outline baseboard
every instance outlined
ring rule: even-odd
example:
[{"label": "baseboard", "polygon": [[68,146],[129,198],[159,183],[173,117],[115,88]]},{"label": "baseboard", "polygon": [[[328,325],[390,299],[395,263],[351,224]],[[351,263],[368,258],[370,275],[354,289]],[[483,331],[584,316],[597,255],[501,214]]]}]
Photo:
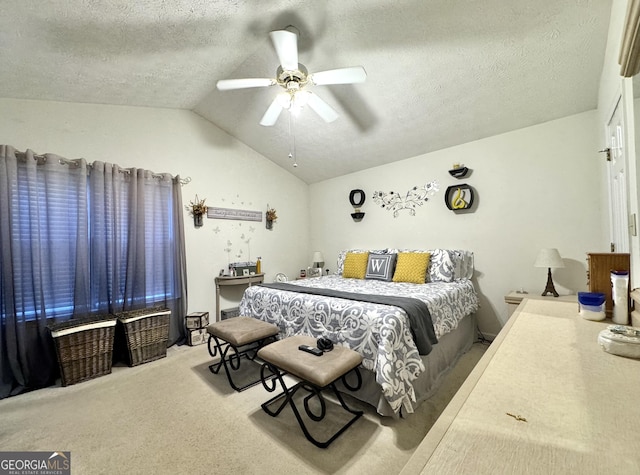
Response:
[{"label": "baseboard", "polygon": [[483,333],[482,333],[480,338],[481,340],[483,339],[488,341],[491,342],[496,338],[497,334]]},{"label": "baseboard", "polygon": [[476,322],[476,336],[477,340],[476,341],[484,342],[488,342],[490,343],[496,338],[497,334],[486,333],[482,332]]}]

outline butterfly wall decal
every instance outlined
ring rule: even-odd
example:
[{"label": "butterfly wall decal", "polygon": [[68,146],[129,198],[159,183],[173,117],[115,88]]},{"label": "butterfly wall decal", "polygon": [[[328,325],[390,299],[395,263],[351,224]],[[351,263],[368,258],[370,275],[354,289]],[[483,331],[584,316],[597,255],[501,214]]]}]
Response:
[{"label": "butterfly wall decal", "polygon": [[382,208],[393,212],[393,216],[397,217],[402,209],[408,209],[411,216],[415,216],[416,208],[423,205],[427,201],[429,197],[434,195],[439,189],[439,185],[437,181],[431,181],[420,187],[416,186],[412,188],[403,196],[399,193],[392,191],[388,192],[375,191],[373,195],[373,201],[378,204]]}]

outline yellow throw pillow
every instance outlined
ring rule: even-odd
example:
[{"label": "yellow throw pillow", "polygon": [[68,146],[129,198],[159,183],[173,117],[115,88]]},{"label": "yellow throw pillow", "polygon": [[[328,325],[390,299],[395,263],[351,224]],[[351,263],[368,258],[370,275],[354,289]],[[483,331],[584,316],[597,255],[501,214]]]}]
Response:
[{"label": "yellow throw pillow", "polygon": [[344,278],[351,278],[364,279],[366,274],[369,252],[359,253],[349,253],[346,254],[344,262],[343,275]]},{"label": "yellow throw pillow", "polygon": [[406,282],[420,284],[425,283],[427,268],[429,263],[430,255],[429,253],[398,253],[397,263],[393,278],[393,282]]}]

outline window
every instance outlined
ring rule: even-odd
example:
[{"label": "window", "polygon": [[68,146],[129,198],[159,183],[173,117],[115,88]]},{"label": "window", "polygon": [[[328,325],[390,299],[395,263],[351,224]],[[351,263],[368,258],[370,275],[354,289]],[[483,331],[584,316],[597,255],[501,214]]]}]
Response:
[{"label": "window", "polygon": [[[2,314],[15,311],[18,318],[29,320],[44,315],[48,318],[67,318],[78,312],[106,312],[141,307],[170,300],[176,293],[175,277],[176,271],[173,213],[174,199],[171,181],[144,171],[144,177],[128,176],[128,172],[117,169],[106,180],[89,178],[85,167],[41,162],[38,166],[18,160],[18,179],[12,182],[10,191],[11,265],[13,276],[14,309],[2,308]],[[100,169],[92,170],[88,173],[102,174]]]},{"label": "window", "polygon": [[17,316],[28,320],[35,318],[36,312],[52,317],[70,316],[73,312],[74,302],[74,283],[76,278],[77,250],[80,246],[79,241],[83,240],[81,223],[87,212],[78,205],[86,201],[86,178],[79,174],[64,170],[33,173],[24,163],[18,162],[17,173],[18,179],[11,183],[10,198],[11,262],[7,263],[12,271],[15,300],[14,305]]}]

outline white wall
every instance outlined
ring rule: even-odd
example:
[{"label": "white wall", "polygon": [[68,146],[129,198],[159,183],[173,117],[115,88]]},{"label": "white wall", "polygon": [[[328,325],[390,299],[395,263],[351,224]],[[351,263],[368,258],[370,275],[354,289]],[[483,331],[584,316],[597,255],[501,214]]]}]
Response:
[{"label": "white wall", "polygon": [[[190,111],[0,99],[0,141],[22,150],[30,148],[39,153],[52,152],[70,158],[83,157],[191,177],[194,181],[182,188],[185,205],[197,195],[207,199],[207,205],[265,211],[267,203],[277,210],[279,218],[272,232],[265,229],[263,223],[240,221],[207,220],[201,229],[194,228],[190,216],[185,212],[188,269],[189,311],[214,311],[214,276],[228,263],[227,240],[233,242],[231,261],[262,256],[269,282],[278,271],[293,276],[309,265],[312,251],[323,250],[327,266],[334,270],[338,250],[351,247],[445,247],[470,249],[476,253],[476,284],[481,296],[480,322],[483,332],[495,335],[506,319],[505,294],[521,287],[533,293],[541,292],[546,282],[546,271],[531,266],[540,247],[558,247],[568,267],[554,272],[557,289],[564,294],[586,289],[585,252],[607,252],[607,229],[600,224],[605,220],[602,190],[605,165],[599,154],[597,112],[585,113],[318,183],[310,187]],[[372,202],[374,190],[403,192],[432,180],[439,180],[441,190],[411,217],[402,211],[398,219]],[[456,215],[445,207],[443,197],[446,187],[459,182],[471,184],[477,191],[477,207],[474,213]],[[353,188],[362,188],[367,195],[364,221],[353,223],[348,195]],[[467,179],[458,181],[447,173],[454,163],[462,163],[474,170]],[[225,294],[230,301],[223,301],[222,308],[233,305],[240,296],[241,290]],[[251,238],[249,245],[241,241],[241,234]]]},{"label": "white wall", "polygon": [[[67,158],[85,157],[90,163],[96,160],[112,162],[125,167],[138,167],[192,178],[192,182],[181,189],[185,206],[197,195],[210,206],[214,206],[265,211],[268,204],[277,210],[278,219],[272,231],[265,230],[265,222],[234,221],[205,219],[203,227],[195,229],[192,218],[184,211],[188,280],[189,311],[208,311],[214,316],[215,289],[214,278],[226,263],[261,256],[266,279],[271,282],[278,271],[293,275],[309,264],[311,254],[308,247],[308,188],[306,184],[190,111],[148,108],[0,99],[0,143],[11,145],[19,150],[32,149],[38,153],[52,152]],[[225,293],[222,308],[233,305],[241,296],[241,289]],[[232,242],[233,254],[226,254],[227,240]]]},{"label": "white wall", "polygon": [[[606,173],[605,164],[597,152],[598,113],[592,111],[424,155],[315,184],[310,186],[311,249],[324,251],[326,264],[333,272],[338,251],[350,247],[446,248],[469,249],[475,253],[476,283],[481,299],[479,318],[481,331],[494,336],[508,317],[504,296],[511,291],[523,288],[531,293],[541,293],[546,283],[546,269],[532,267],[539,249],[547,247],[558,247],[567,268],[554,271],[555,286],[561,294],[586,290],[586,252],[607,252],[607,229],[603,228],[602,175]],[[395,191],[405,194],[412,186],[421,185],[437,179],[441,190],[412,216],[405,210],[396,218],[373,202],[373,191]],[[468,183],[477,191],[477,206],[474,213],[456,214],[446,208],[443,197],[446,188],[457,183]],[[349,214],[353,211],[348,199],[350,189],[362,188],[368,196],[362,209],[366,214],[361,222],[355,223]],[[447,174],[454,163],[462,163],[472,169],[472,173],[461,181]]]}]

